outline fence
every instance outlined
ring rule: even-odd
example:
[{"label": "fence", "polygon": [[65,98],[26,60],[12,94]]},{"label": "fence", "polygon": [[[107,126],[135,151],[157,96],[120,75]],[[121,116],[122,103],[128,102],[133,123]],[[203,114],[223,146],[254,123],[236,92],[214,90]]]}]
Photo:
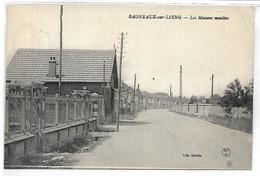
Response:
[{"label": "fence", "polygon": [[15,133],[38,130],[61,125],[67,123],[73,122],[81,120],[89,120],[89,118],[100,117],[98,120],[101,124],[104,120],[104,113],[102,110],[104,107],[103,100],[103,96],[100,96],[84,98],[75,96],[73,97],[65,96],[67,97],[49,96],[33,96],[25,95],[20,92],[16,92],[6,96],[6,109],[5,130],[6,134]]},{"label": "fence", "polygon": [[202,118],[209,121],[210,122],[214,123],[233,129],[243,131],[248,133],[252,133],[252,114],[247,112],[246,113],[246,108],[233,108],[230,114],[225,113],[222,107],[209,104],[175,104],[171,106],[171,110],[177,113],[178,113],[194,117]]},{"label": "fence", "polygon": [[[205,117],[216,117],[214,116],[222,117],[227,116],[227,114],[222,107],[216,105],[206,104],[173,104],[171,108],[172,111],[184,113],[192,115],[200,116]],[[241,107],[239,108],[233,108],[231,112],[228,116],[235,119],[239,119],[243,118],[248,119],[252,118],[252,114],[246,112],[246,108],[241,108]]]},{"label": "fence", "polygon": [[69,96],[64,97],[54,96],[45,96],[38,94],[31,94],[23,93],[26,91],[15,91],[6,95],[5,110],[5,164],[15,164],[17,159],[30,153],[39,152],[47,152],[58,148],[74,140],[75,137],[81,135],[85,135],[87,130],[94,130],[98,123],[103,123],[105,119],[104,100],[103,96],[95,94],[89,97]]}]

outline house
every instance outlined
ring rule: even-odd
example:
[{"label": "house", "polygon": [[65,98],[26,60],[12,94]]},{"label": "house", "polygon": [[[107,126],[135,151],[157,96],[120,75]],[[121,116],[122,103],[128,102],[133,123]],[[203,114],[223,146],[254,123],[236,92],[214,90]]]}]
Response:
[{"label": "house", "polygon": [[170,96],[168,94],[160,92],[154,93],[149,93],[143,92],[143,103],[149,108],[167,108],[169,105],[170,100]]},{"label": "house", "polygon": [[148,106],[149,102],[148,104],[149,93],[145,91],[141,92],[141,102],[142,106],[148,108]]},{"label": "house", "polygon": [[128,99],[129,99],[131,95],[129,95],[128,88],[129,87],[126,83],[122,82],[121,89],[121,106],[120,104],[121,109],[121,113],[124,114],[125,114],[129,112],[129,108]]},{"label": "house", "polygon": [[[74,49],[64,49],[62,53],[62,76],[61,95],[70,95],[75,90],[83,90],[83,89],[103,95],[105,92],[105,115],[112,114],[115,104],[114,93],[118,86],[118,80],[116,56],[115,50],[96,50]],[[18,49],[16,52],[9,65],[6,72],[6,82],[43,82],[47,89],[47,94],[57,94],[59,89],[59,50],[55,49]]]},{"label": "house", "polygon": [[139,89],[139,85],[138,87],[134,92],[134,89],[132,87],[123,82],[122,81],[121,90],[121,113],[123,114],[130,113],[134,113],[134,107],[136,111],[139,111],[143,109],[144,107],[143,102],[142,93]]}]

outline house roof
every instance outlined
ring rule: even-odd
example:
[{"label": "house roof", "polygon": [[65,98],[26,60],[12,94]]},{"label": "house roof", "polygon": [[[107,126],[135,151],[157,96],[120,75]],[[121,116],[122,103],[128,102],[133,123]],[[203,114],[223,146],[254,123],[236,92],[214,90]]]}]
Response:
[{"label": "house roof", "polygon": [[[114,64],[115,60],[115,54],[114,50],[96,50],[74,49],[63,49],[62,56],[62,82],[103,82],[104,60],[105,62],[105,82],[110,82]],[[50,57],[55,57],[59,64],[59,50],[57,49],[18,49],[10,63],[7,69],[6,76],[6,80],[28,82],[34,81],[57,82],[59,78],[47,76],[48,72],[48,68]],[[59,65],[56,65],[56,73],[59,74]]]}]

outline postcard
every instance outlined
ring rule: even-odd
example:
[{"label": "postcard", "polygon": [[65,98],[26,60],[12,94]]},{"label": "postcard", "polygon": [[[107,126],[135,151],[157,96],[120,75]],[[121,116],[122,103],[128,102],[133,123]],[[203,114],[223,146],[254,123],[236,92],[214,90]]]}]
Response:
[{"label": "postcard", "polygon": [[144,4],[63,4],[7,4],[6,34],[5,119],[4,164],[6,169],[23,168],[28,169],[39,168],[50,169],[55,168],[86,169],[228,169],[250,170],[252,166],[253,107],[254,25],[254,8],[249,6],[190,5]]}]

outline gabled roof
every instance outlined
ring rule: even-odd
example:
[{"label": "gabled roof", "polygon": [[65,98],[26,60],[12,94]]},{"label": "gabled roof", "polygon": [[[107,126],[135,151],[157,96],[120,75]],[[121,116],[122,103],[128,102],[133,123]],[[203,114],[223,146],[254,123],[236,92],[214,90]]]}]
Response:
[{"label": "gabled roof", "polygon": [[[105,82],[110,82],[114,64],[116,65],[115,50],[96,50],[74,49],[63,49],[62,58],[62,82],[103,82],[104,60],[105,62]],[[55,57],[59,64],[59,50],[55,49],[18,49],[10,63],[7,69],[6,74],[6,80],[28,82],[34,81],[57,82],[60,78],[50,77],[47,76],[50,57]],[[56,66],[57,70],[57,75],[59,72],[59,65]],[[115,65],[114,69],[117,68]]]}]

